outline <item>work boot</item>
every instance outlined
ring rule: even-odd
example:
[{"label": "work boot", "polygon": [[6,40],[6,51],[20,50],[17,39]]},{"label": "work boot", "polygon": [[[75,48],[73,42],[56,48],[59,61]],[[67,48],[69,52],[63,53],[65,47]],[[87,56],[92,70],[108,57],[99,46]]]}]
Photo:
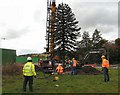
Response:
[{"label": "work boot", "polygon": [[110,79],[106,80],[109,81],[110,81]]},{"label": "work boot", "polygon": [[26,91],[23,91],[23,93],[26,93]]},{"label": "work boot", "polygon": [[107,82],[105,79],[104,82]]}]

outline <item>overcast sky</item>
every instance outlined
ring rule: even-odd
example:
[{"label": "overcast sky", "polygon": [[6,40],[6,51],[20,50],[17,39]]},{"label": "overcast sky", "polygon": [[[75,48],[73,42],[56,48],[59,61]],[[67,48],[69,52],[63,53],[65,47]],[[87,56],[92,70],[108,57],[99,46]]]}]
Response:
[{"label": "overcast sky", "polygon": [[[17,55],[25,54],[30,53],[40,53],[45,52],[44,46],[45,48],[46,44],[45,38],[46,34],[46,17],[47,11],[46,13],[47,7],[47,0],[0,0],[0,38],[6,38],[6,40],[0,39],[0,47],[3,48],[13,49],[17,50]],[[88,31],[91,36],[92,34],[96,28],[101,31],[102,37],[108,40],[113,40],[117,38],[118,38],[118,0],[56,0],[56,3],[57,5],[63,2],[64,3],[68,4],[72,9],[72,10],[76,17],[79,22],[79,27],[83,28],[80,30],[81,34],[85,31]]]}]

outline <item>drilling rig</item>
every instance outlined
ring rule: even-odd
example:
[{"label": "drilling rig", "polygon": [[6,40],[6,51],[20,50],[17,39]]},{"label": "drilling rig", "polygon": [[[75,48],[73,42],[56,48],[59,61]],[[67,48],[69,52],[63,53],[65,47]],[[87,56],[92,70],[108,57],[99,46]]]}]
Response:
[{"label": "drilling rig", "polygon": [[50,1],[52,0],[47,0],[47,15],[46,28],[46,42],[47,40],[46,44],[47,42],[46,47],[46,51],[50,56],[51,59],[54,55],[54,39],[53,34],[55,30],[55,18],[56,8],[56,4],[55,0]]}]

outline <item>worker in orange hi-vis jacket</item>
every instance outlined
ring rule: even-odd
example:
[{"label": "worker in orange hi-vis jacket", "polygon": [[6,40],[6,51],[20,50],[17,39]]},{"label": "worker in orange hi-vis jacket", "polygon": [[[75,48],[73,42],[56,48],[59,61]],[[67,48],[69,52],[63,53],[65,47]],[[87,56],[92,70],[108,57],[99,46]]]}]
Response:
[{"label": "worker in orange hi-vis jacket", "polygon": [[59,64],[56,69],[56,70],[58,73],[59,74],[63,74],[63,66],[62,68],[61,64]]},{"label": "worker in orange hi-vis jacket", "polygon": [[72,61],[72,74],[76,75],[77,74],[76,71],[77,62],[75,58],[73,58]]},{"label": "worker in orange hi-vis jacket", "polygon": [[109,62],[103,54],[101,58],[102,58],[102,69],[104,76],[104,80],[105,82],[110,81],[109,74],[108,70],[110,66],[109,63]]}]

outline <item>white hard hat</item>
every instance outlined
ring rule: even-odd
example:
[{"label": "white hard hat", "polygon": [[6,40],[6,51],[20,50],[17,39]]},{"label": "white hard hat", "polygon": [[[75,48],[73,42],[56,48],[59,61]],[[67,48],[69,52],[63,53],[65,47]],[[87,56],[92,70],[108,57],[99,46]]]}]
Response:
[{"label": "white hard hat", "polygon": [[59,64],[60,66],[62,65],[60,64]]},{"label": "white hard hat", "polygon": [[30,57],[27,58],[28,61],[33,59]]}]

